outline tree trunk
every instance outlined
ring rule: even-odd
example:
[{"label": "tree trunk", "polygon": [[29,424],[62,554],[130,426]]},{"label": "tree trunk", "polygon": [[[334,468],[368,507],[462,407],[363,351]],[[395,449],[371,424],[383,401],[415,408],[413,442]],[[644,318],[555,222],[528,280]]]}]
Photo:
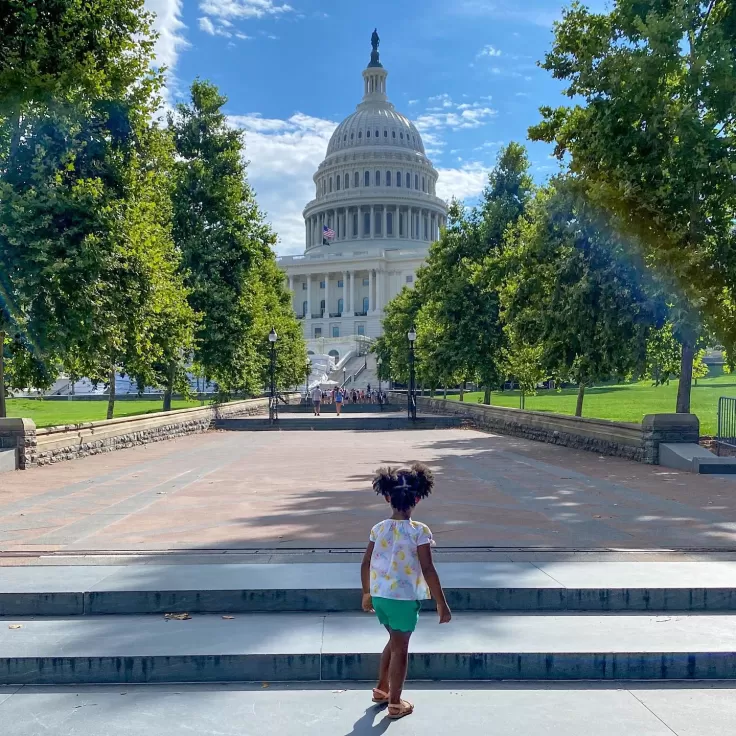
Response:
[{"label": "tree trunk", "polygon": [[4,352],[5,332],[0,330],[0,418],[5,418],[7,415],[5,390],[4,369]]},{"label": "tree trunk", "polygon": [[487,405],[491,405],[491,390],[490,385],[485,386],[484,399],[483,403]]},{"label": "tree trunk", "polygon": [[463,381],[460,388],[460,392],[459,401],[464,401],[464,396],[466,385],[466,381]]},{"label": "tree trunk", "polygon": [[167,379],[167,383],[163,398],[163,411],[170,411],[171,409],[173,389],[176,371],[176,363],[172,361],[169,368]]},{"label": "tree trunk", "polygon": [[682,344],[680,377],[678,387],[676,413],[690,413],[690,404],[694,354],[694,346],[687,338]]},{"label": "tree trunk", "polygon": [[116,383],[116,373],[115,368],[112,368],[109,375],[109,394],[107,410],[107,419],[109,420],[113,418],[114,414]]},{"label": "tree trunk", "polygon": [[583,403],[585,391],[585,384],[581,383],[579,386],[577,400],[575,415],[577,417],[582,417]]},{"label": "tree trunk", "polygon": [[443,388],[444,400],[447,400],[447,387],[446,384]]}]

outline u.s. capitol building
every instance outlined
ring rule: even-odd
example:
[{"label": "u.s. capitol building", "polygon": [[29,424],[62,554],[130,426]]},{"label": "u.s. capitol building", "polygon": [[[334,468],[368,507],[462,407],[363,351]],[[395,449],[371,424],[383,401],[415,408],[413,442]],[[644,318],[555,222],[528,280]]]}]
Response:
[{"label": "u.s. capitol building", "polygon": [[337,127],[330,140],[325,158],[314,175],[315,197],[304,209],[306,248],[304,255],[283,257],[278,261],[287,275],[296,314],[303,321],[305,338],[340,338],[353,335],[380,336],[384,306],[405,286],[413,284],[417,270],[424,261],[430,244],[437,239],[446,219],[446,203],[435,195],[438,173],[427,156],[418,129],[389,102],[386,91],[387,72],[379,61],[378,36],[373,32],[371,61],[363,73],[363,97],[356,110]]}]

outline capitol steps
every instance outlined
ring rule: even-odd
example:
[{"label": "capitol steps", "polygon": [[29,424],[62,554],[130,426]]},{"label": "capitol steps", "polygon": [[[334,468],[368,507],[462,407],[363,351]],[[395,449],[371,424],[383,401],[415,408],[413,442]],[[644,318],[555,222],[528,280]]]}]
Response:
[{"label": "capitol steps", "polygon": [[258,417],[226,418],[217,419],[215,425],[216,429],[231,431],[377,431],[443,429],[461,427],[463,422],[460,417],[423,415],[411,420],[397,411],[391,414],[348,414],[338,417],[334,415],[316,417],[312,414],[295,415],[291,414],[280,414],[277,420],[272,422],[268,418]]},{"label": "capitol steps", "polygon": [[[360,681],[373,679],[386,633],[371,614],[360,613],[356,563],[293,564],[156,565],[0,568],[0,684],[202,683],[244,681]],[[424,610],[411,647],[410,678],[416,680],[652,680],[736,679],[736,562],[668,562],[554,563],[445,563],[438,566],[455,614],[450,626],[438,626],[435,611]]]}]

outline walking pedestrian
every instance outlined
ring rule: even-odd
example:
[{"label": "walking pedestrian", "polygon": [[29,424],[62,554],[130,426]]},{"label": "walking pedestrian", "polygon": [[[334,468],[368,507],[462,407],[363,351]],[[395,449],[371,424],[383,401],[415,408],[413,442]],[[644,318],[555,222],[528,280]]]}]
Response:
[{"label": "walking pedestrian", "polygon": [[373,481],[373,489],[392,506],[392,516],[373,527],[361,566],[362,606],[365,612],[375,612],[379,621],[389,632],[389,640],[381,656],[378,685],[373,691],[373,703],[388,703],[388,718],[395,720],[410,715],[415,708],[411,703],[401,698],[408,667],[408,650],[410,638],[418,623],[421,601],[432,597],[436,601],[440,624],[448,623],[452,617],[431,555],[432,533],[426,525],[412,520],[411,513],[419,501],[429,496],[434,485],[431,470],[419,464],[415,464],[409,469],[382,468],[378,470]]},{"label": "walking pedestrian", "polygon": [[341,388],[337,388],[335,396],[335,401],[336,413],[338,417],[340,417],[344,398],[344,396]]},{"label": "walking pedestrian", "polygon": [[312,390],[311,396],[313,404],[314,416],[320,416],[320,412],[322,396],[322,392],[320,386],[316,385]]}]

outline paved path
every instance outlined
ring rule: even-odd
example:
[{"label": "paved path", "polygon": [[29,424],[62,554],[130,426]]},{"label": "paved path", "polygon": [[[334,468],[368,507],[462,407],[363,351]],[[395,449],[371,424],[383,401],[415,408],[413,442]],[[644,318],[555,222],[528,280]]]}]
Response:
[{"label": "paved path", "polygon": [[385,709],[370,705],[368,687],[334,684],[325,686],[286,685],[141,686],[33,687],[0,689],[0,711],[4,736],[86,736],[103,733],[109,736],[181,736],[187,734],[229,736],[378,736],[387,732],[394,736],[413,736],[440,733],[447,729],[470,736],[497,734],[505,736],[622,736],[732,736],[736,723],[736,699],[732,685],[710,684],[686,685],[571,685],[509,684],[419,685],[406,692],[417,707],[415,714],[394,724],[385,719]]},{"label": "paved path", "polygon": [[388,511],[369,486],[375,467],[421,459],[437,473],[436,493],[420,505],[415,516],[430,524],[441,548],[482,547],[510,548],[543,547],[564,550],[648,549],[655,548],[736,550],[736,478],[702,477],[534,442],[459,429],[422,431],[358,432],[209,433],[3,476],[0,482],[0,550],[20,553],[119,550],[138,551],[236,549],[361,548],[372,525]]}]

